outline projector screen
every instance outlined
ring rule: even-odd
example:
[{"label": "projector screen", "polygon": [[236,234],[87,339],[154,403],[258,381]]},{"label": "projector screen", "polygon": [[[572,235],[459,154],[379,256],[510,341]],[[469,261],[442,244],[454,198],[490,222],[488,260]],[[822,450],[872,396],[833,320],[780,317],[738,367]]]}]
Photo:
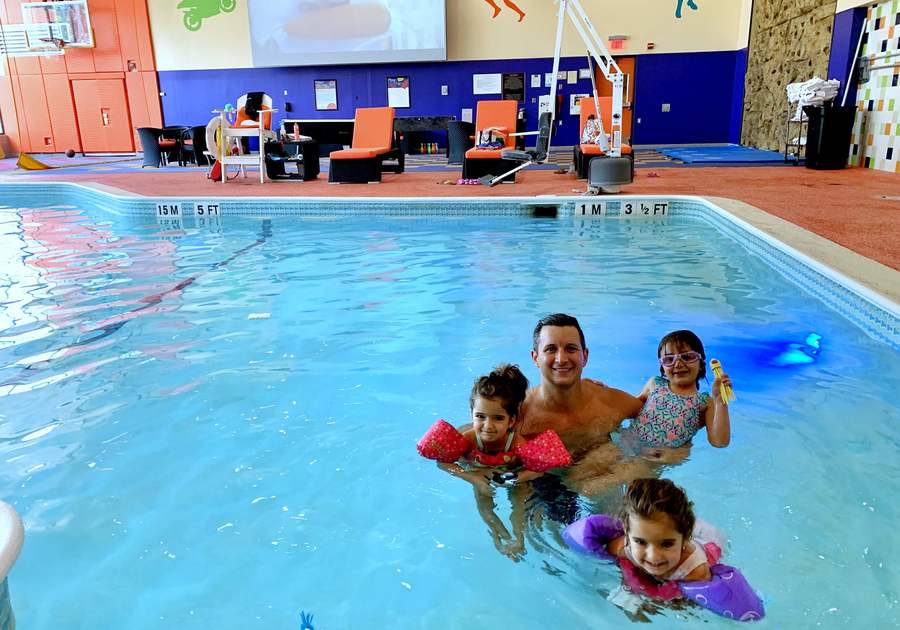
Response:
[{"label": "projector screen", "polygon": [[255,67],[323,65],[446,60],[445,0],[249,0],[249,8],[253,63]]}]

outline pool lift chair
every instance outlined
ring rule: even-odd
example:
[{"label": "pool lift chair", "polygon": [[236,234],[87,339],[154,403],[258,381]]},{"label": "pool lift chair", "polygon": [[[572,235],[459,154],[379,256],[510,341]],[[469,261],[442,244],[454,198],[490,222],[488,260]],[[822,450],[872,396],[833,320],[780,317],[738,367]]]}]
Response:
[{"label": "pool lift chair", "polygon": [[[634,177],[631,159],[622,155],[622,121],[623,97],[625,76],[605,45],[578,0],[558,0],[557,27],[552,77],[558,76],[565,21],[567,15],[588,50],[588,60],[596,62],[606,79],[612,83],[612,107],[609,138],[598,115],[601,130],[598,143],[603,154],[591,158],[588,168],[588,195],[600,192],[619,192],[621,186],[632,183]],[[523,152],[508,150],[502,152],[502,158],[522,161],[515,169],[496,177],[484,177],[479,181],[491,187],[508,176],[532,164],[545,162],[548,155],[555,114],[551,111],[541,113],[538,132],[527,132],[523,135],[538,135],[536,150]],[[550,96],[551,108],[556,102],[558,81],[553,79]],[[592,96],[595,104],[595,111],[600,112],[597,90],[594,83]],[[591,71],[592,83],[594,75]]]},{"label": "pool lift chair", "polygon": [[512,169],[498,176],[486,175],[478,179],[483,184],[491,187],[501,182],[506,178],[533,164],[543,163],[547,160],[549,153],[549,146],[552,124],[552,112],[544,112],[540,115],[538,132],[527,132],[513,135],[538,135],[538,139],[534,150],[521,151],[510,149],[506,149],[501,152],[501,159],[506,160],[521,162]]}]

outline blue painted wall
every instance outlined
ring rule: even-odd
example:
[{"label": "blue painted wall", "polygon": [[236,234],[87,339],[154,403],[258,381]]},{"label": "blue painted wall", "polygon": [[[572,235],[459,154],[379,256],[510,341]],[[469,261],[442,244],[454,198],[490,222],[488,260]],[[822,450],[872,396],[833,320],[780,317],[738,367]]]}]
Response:
[{"label": "blue painted wall", "polygon": [[736,144],[740,144],[741,135],[745,89],[745,82],[748,60],[748,48],[737,51],[735,62],[735,67],[731,105],[731,120],[729,130],[729,142]]},{"label": "blue painted wall", "polygon": [[[387,104],[386,77],[401,75],[410,76],[411,108],[398,110],[396,115],[454,115],[459,118],[463,108],[475,108],[477,100],[495,98],[500,95],[477,96],[473,94],[472,75],[478,73],[525,72],[525,113],[528,129],[536,127],[538,96],[550,93],[542,78],[553,67],[551,58],[536,59],[346,66],[246,69],[158,72],[165,124],[204,125],[212,115],[211,110],[235,101],[244,92],[263,90],[273,97],[274,107],[282,112],[275,118],[352,118],[356,107],[383,106]],[[743,71],[746,66],[746,51],[647,55],[636,57],[634,142],[644,144],[738,141],[740,130],[738,112],[736,135],[734,109],[741,110],[743,98]],[[578,117],[569,114],[569,94],[591,92],[591,80],[583,79],[574,84],[559,81],[559,92],[562,96],[562,111],[552,144],[559,146],[574,145],[578,139]],[[337,79],[338,111],[315,111],[313,83],[317,79]],[[575,70],[587,66],[586,58],[562,58],[560,70]],[[531,88],[531,74],[541,74],[541,88]],[[662,114],[659,109],[662,102],[672,103],[672,114]],[[292,102],[293,112],[284,113],[285,101]],[[441,96],[441,85],[448,85],[449,95]],[[739,87],[734,77],[739,70]]]},{"label": "blue painted wall", "polygon": [[[634,129],[633,144],[663,144],[739,142],[741,110],[743,106],[744,78],[747,56],[746,50],[714,52],[646,55],[638,56],[636,63]],[[670,103],[670,113],[661,112],[663,103]]]},{"label": "blue painted wall", "polygon": [[[866,15],[867,7],[860,7],[843,11],[835,15],[833,32],[829,59],[828,78],[841,80],[841,90],[838,97],[839,100],[843,98],[849,72],[855,60],[856,48]],[[857,76],[855,75],[850,83],[846,101],[849,106],[855,103],[857,88]]]}]

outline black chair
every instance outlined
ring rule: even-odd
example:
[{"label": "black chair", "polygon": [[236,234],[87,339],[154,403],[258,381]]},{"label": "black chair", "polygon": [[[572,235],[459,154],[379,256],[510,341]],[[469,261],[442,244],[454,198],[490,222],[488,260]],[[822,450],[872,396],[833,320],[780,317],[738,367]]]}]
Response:
[{"label": "black chair", "polygon": [[206,139],[206,126],[200,126],[191,127],[191,145],[193,148],[194,161],[199,165],[207,166],[211,164],[211,160],[204,152],[208,150]]},{"label": "black chair", "polygon": [[448,164],[462,164],[467,150],[475,146],[474,133],[475,135],[475,127],[474,123],[463,121],[450,121],[448,124]]},{"label": "black chair", "polygon": [[[185,165],[185,134],[191,131],[191,128],[186,126],[167,126],[162,129],[162,133],[160,145],[164,149],[168,163],[176,160],[180,167]],[[192,147],[189,154],[193,153]]]},{"label": "black chair", "polygon": [[143,153],[143,159],[142,168],[148,166],[159,168],[165,164],[165,160],[162,149],[160,146],[160,141],[163,132],[161,128],[143,127],[137,129]]}]

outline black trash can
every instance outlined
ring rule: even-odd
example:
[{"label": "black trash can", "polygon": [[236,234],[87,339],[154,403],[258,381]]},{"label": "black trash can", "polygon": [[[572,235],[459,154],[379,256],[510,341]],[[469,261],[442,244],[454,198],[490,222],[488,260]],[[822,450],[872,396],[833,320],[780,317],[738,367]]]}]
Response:
[{"label": "black trash can", "polygon": [[846,167],[849,157],[851,136],[856,110],[856,106],[840,106],[827,103],[822,106],[806,106],[802,108],[808,119],[805,163],[808,168],[819,169],[841,169]]}]

